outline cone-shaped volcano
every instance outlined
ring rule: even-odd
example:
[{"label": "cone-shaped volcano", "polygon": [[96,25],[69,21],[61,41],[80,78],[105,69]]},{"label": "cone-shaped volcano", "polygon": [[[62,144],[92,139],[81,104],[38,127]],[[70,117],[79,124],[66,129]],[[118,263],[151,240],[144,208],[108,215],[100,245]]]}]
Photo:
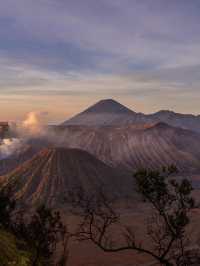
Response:
[{"label": "cone-shaped volcano", "polygon": [[53,148],[49,148],[43,150],[31,159],[23,164],[5,177],[6,178],[6,182],[15,184],[15,197],[21,200],[25,203],[31,204],[39,204],[44,203],[53,206],[58,206],[64,202],[68,192],[76,188],[81,188],[88,193],[97,193],[101,189],[105,190],[105,193],[119,195],[122,190],[122,180],[112,167],[108,166],[87,152],[77,149]]},{"label": "cone-shaped volcano", "polygon": [[137,114],[123,105],[112,99],[106,99],[98,102],[90,107],[79,114],[64,122],[63,125],[82,125],[93,126],[112,125],[119,125],[124,124],[131,123],[136,120]]}]

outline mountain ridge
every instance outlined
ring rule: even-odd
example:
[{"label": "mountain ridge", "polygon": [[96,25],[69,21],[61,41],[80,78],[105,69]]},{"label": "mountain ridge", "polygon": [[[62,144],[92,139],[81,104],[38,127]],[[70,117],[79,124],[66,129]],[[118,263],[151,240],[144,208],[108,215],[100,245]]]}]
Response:
[{"label": "mountain ridge", "polygon": [[63,126],[72,125],[102,126],[116,125],[141,124],[146,124],[160,122],[164,122],[172,126],[179,127],[192,130],[200,133],[200,115],[187,114],[183,114],[179,113],[169,110],[161,110],[157,112],[151,114],[137,113],[128,108],[120,103],[112,99],[104,99],[89,107],[85,110],[62,123]]},{"label": "mountain ridge", "polygon": [[181,173],[191,173],[199,171],[200,167],[199,163],[200,159],[200,134],[193,131],[172,126],[162,122],[152,124],[137,126],[133,124],[123,126],[91,127],[85,126],[70,126],[57,128],[57,134],[63,134],[63,144],[68,147],[79,148],[87,151],[94,155],[101,160],[113,167],[115,167],[133,172],[142,168],[146,168],[157,169],[162,166],[167,165],[174,164],[177,166]]}]

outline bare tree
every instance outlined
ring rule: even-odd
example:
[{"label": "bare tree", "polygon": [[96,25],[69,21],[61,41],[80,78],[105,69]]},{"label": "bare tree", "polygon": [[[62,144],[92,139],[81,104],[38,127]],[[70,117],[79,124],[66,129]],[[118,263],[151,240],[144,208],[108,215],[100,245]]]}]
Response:
[{"label": "bare tree", "polygon": [[[75,191],[71,197],[77,214],[81,216],[81,222],[75,235],[80,241],[90,240],[101,249],[106,252],[118,252],[127,250],[131,250],[143,254],[149,255],[153,260],[161,265],[170,266],[181,266],[200,265],[195,263],[200,261],[197,255],[193,256],[188,250],[188,243],[189,239],[186,233],[186,228],[190,222],[190,211],[196,206],[192,197],[191,198],[192,186],[188,180],[184,179],[177,181],[172,177],[177,171],[175,167],[162,168],[162,171],[141,170],[134,175],[137,184],[137,188],[142,197],[152,208],[152,215],[148,218],[147,235],[151,240],[152,245],[149,249],[145,247],[136,239],[136,235],[133,228],[124,226],[122,228],[123,243],[113,239],[112,228],[116,226],[120,221],[120,216],[114,210],[110,201],[100,192],[98,197],[88,196],[81,190]],[[119,233],[119,227],[114,229]]]}]

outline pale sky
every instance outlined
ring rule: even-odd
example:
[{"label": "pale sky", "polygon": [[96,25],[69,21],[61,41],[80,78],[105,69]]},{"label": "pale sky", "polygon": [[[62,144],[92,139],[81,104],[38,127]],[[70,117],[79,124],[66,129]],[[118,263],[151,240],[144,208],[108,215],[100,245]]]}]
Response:
[{"label": "pale sky", "polygon": [[200,114],[200,9],[200,0],[100,0],[5,0],[0,0],[0,120],[21,120],[29,111],[37,111],[48,112],[48,118],[50,122],[60,122],[87,107],[100,99],[113,98],[128,106],[135,111],[149,113],[164,109],[170,109],[178,112]]}]

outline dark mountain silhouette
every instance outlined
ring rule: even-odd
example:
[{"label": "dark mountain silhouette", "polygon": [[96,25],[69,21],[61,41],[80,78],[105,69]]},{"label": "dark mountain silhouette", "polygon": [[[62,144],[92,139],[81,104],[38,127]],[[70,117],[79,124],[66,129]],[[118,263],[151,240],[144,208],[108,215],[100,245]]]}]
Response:
[{"label": "dark mountain silhouette", "polygon": [[98,102],[84,111],[83,112],[82,114],[93,113],[101,113],[102,111],[106,113],[118,113],[129,114],[133,114],[134,112],[129,109],[116,101],[112,99],[105,99],[107,100],[102,100]]},{"label": "dark mountain silhouette", "polygon": [[116,101],[111,99],[106,99],[108,100],[102,100],[98,102],[84,111],[70,119],[64,122],[63,125],[79,125],[98,126],[119,125],[128,124],[134,122],[137,118],[137,114],[131,110]]}]

